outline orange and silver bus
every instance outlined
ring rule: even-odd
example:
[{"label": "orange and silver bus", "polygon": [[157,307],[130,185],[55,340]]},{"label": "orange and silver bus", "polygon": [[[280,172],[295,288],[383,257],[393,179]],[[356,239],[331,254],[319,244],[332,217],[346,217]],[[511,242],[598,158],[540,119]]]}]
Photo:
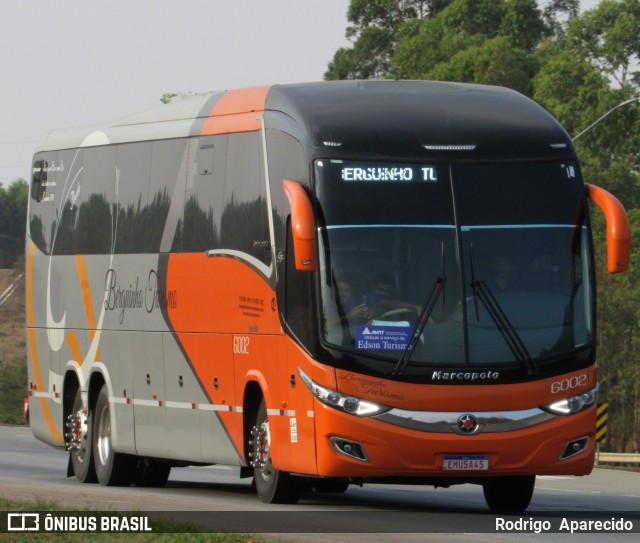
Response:
[{"label": "orange and silver bus", "polygon": [[69,476],[106,485],[163,485],[175,466],[222,464],[239,467],[241,477],[254,477],[258,498],[267,503],[295,503],[305,491],[345,491],[350,484],[401,483],[444,487],[461,483],[481,484],[490,509],[519,511],[528,508],[537,475],[586,475],[593,469],[597,394],[594,258],[589,218],[590,200],[603,209],[606,218],[609,272],[623,272],[629,261],[629,225],[622,205],[605,190],[584,182],[571,137],[543,108],[516,92],[494,87],[419,81],[349,81],[267,86],[192,96],[107,125],[54,131],[41,142],[33,158],[26,243],[28,376],[31,429],[41,441],[69,451]]}]

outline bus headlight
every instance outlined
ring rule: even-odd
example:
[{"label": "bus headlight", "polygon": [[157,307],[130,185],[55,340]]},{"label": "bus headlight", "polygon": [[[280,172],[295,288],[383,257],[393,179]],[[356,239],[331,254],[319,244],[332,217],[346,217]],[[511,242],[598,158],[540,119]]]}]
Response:
[{"label": "bus headlight", "polygon": [[563,415],[569,415],[577,413],[589,407],[597,402],[599,386],[596,386],[595,388],[587,392],[557,401],[542,407],[545,410],[554,414]]},{"label": "bus headlight", "polygon": [[316,398],[324,404],[344,412],[360,417],[367,417],[377,415],[389,411],[389,407],[349,395],[343,394],[323,386],[315,382],[299,368],[298,370],[302,380]]}]

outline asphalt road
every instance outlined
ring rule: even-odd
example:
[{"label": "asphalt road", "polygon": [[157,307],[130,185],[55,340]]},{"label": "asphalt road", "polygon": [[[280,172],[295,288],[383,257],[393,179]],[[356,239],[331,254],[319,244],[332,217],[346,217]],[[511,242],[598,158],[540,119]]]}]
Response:
[{"label": "asphalt road", "polygon": [[[67,455],[35,440],[27,427],[0,427],[0,495],[10,499],[53,501],[73,508],[90,507],[101,510],[150,511],[155,515],[205,526],[209,529],[281,534],[282,539],[292,541],[346,541],[355,537],[360,541],[425,541],[425,533],[430,533],[429,541],[463,542],[492,541],[564,541],[578,536],[567,533],[542,534],[526,533],[506,533],[496,529],[496,515],[488,512],[480,486],[462,485],[446,489],[418,486],[370,485],[351,487],[343,494],[321,494],[310,492],[295,506],[261,504],[250,487],[250,480],[239,480],[237,469],[219,466],[192,468],[174,468],[166,488],[121,488],[79,483],[76,479],[66,477]],[[589,477],[539,477],[530,507],[521,517],[505,517],[506,522],[519,520],[548,521],[558,527],[563,520],[572,521],[595,519],[626,518],[640,531],[640,473],[596,468]],[[595,533],[579,535],[583,542],[608,540],[638,542],[640,535],[636,533]]]}]

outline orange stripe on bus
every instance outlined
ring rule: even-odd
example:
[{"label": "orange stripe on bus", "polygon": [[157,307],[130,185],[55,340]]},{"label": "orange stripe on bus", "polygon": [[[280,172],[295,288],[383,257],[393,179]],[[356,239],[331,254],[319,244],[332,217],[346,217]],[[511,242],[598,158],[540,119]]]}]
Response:
[{"label": "orange stripe on bus", "polygon": [[[90,287],[86,270],[84,259],[85,258],[79,255],[75,257],[75,258],[81,287],[88,327],[90,331],[90,337],[92,342],[96,331],[96,326],[95,315],[91,295]],[[100,360],[101,357],[99,347],[96,352],[95,360]]]},{"label": "orange stripe on bus", "polygon": [[74,331],[70,331],[66,337],[66,341],[71,351],[73,359],[74,364],[78,367],[82,364],[83,358],[81,352],[80,346],[76,335]]},{"label": "orange stripe on bus", "polygon": [[256,118],[264,113],[266,97],[271,87],[266,86],[252,88],[227,91],[216,103],[212,109],[200,135],[226,134],[233,132],[242,132],[255,131],[261,128],[260,121]]},{"label": "orange stripe on bus", "polygon": [[[35,244],[31,242],[29,248],[29,252],[27,262],[27,322],[29,334],[29,341],[31,352],[31,359],[33,366],[35,380],[38,391],[43,391],[43,387],[41,374],[38,357],[34,326],[33,291],[33,261],[35,248]],[[53,420],[50,410],[45,397],[40,397],[41,408],[48,428],[54,440],[59,443],[63,443],[63,439]]]}]

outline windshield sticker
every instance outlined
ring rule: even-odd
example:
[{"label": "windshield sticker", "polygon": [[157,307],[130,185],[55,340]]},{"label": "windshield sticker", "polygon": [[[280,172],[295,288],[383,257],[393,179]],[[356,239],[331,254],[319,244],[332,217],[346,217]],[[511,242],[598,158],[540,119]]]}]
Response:
[{"label": "windshield sticker", "polygon": [[406,348],[414,329],[410,326],[374,325],[356,325],[356,349],[363,350],[402,351]]}]

